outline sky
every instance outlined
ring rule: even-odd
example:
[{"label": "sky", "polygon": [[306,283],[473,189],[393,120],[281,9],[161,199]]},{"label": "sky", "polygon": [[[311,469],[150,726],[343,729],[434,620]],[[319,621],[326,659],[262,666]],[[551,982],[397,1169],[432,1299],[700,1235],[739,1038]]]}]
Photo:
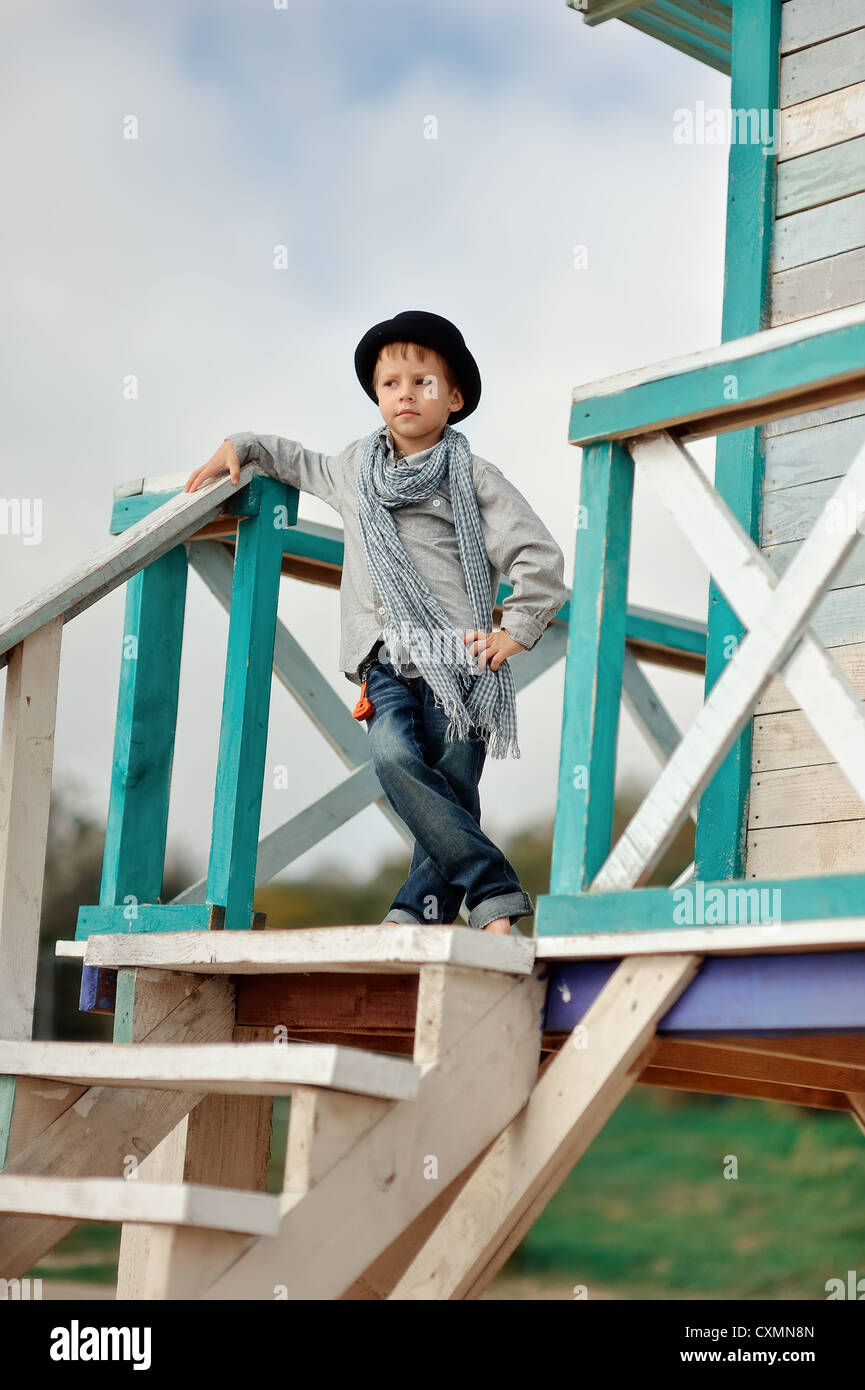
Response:
[{"label": "sky", "polygon": [[[381,419],[354,377],[353,348],[369,326],[406,308],[426,308],[456,321],[482,370],[483,402],[462,427],[475,453],[496,463],[523,492],[562,547],[571,584],[581,453],[566,440],[572,388],[720,341],[727,149],[673,142],[675,110],[729,106],[728,78],[616,20],[591,28],[561,0],[441,0],[437,3],[324,0],[110,0],[6,0],[0,20],[0,157],[7,214],[2,220],[0,497],[42,508],[39,534],[0,534],[0,606],[4,614],[79,566],[107,541],[113,487],[139,476],[192,472],[233,432],[277,433],[334,454]],[[64,626],[54,774],[85,813],[105,820],[110,781],[124,602],[121,588]],[[207,870],[227,628],[224,611],[190,571],[168,849],[185,855],[197,878]],[[497,840],[554,814],[564,669],[561,661],[519,697],[520,760],[488,761],[480,786],[484,829]],[[346,770],[279,685],[273,685],[261,825],[263,835],[338,784]],[[697,553],[637,478],[629,601],[704,619],[707,575]],[[338,671],[338,594],[284,578],[279,613],[350,709],[359,691]],[[364,878],[403,841],[373,807],[296,861],[283,877],[302,876],[328,861]],[[650,675],[681,727],[698,712],[701,680],[651,667]],[[623,711],[619,782],[647,787],[658,767]],[[339,526],[339,516],[317,498],[301,495],[300,517]],[[693,450],[708,469],[714,449],[708,441]]]}]

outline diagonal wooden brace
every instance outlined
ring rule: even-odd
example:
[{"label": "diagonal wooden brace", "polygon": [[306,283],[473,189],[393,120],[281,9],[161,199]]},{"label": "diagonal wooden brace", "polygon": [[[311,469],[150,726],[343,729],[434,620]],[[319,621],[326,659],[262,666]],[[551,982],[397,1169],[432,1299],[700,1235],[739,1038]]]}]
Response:
[{"label": "diagonal wooden brace", "polygon": [[[751,628],[763,612],[779,582],[778,575],[707,480],[689,451],[666,432],[644,441],[635,441],[631,451],[635,460],[686,535],[700,537],[700,553],[731,606],[746,625]],[[808,630],[784,668],[784,680],[858,796],[865,803],[865,712],[859,697],[815,635]]]},{"label": "diagonal wooden brace", "polygon": [[[786,669],[794,643],[799,642],[821,600],[825,588],[859,538],[859,526],[865,514],[865,444],[851,466],[740,647],[709,694],[702,709],[591,885],[592,891],[609,891],[643,884],[688,811],[688,807],[717,769],[768,680],[780,669]],[[839,526],[832,523],[835,510],[853,524]]]}]

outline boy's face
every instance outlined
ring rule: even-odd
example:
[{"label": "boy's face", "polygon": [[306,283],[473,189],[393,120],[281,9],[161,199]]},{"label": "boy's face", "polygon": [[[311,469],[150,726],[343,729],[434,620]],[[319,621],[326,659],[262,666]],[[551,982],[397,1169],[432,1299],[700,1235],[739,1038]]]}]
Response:
[{"label": "boy's face", "polygon": [[396,344],[383,348],[379,356],[375,382],[375,388],[382,415],[397,445],[407,453],[422,451],[440,439],[450,413],[460,409],[464,398],[458,388],[449,389],[446,366],[439,354],[428,348],[422,359],[415,346],[409,346],[405,360]]}]

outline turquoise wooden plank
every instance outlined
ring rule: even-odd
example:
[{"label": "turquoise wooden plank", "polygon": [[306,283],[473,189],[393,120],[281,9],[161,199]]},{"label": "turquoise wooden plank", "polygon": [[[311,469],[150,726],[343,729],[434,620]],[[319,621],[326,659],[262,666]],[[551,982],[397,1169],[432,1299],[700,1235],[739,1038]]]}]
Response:
[{"label": "turquoise wooden plank", "polygon": [[[722,340],[737,338],[759,330],[769,323],[771,243],[774,218],[774,173],[776,160],[759,143],[730,145]],[[744,871],[751,762],[752,722],[750,718],[700,799],[696,831],[695,876],[699,880],[739,878]],[[731,109],[776,110],[777,102],[781,14],[781,0],[755,0],[747,6],[734,7]],[[763,434],[758,427],[720,436],[716,445],[715,487],[753,541],[759,545],[764,461]],[[714,581],[710,580],[705,689],[707,697],[746,630]]]},{"label": "turquoise wooden plank", "polygon": [[[162,893],[171,775],[174,751],[188,566],[185,546],[179,545],[136,574],[127,584],[112,771],[99,900],[101,906],[156,901]],[[115,972],[83,967],[79,1007],[84,1010],[113,1008]]]},{"label": "turquoise wooden plank", "polygon": [[703,622],[657,612],[634,605],[628,605],[626,617],[626,640],[673,649],[698,656],[706,656],[707,625]]},{"label": "turquoise wooden plank", "polygon": [[609,852],[612,828],[616,750],[626,626],[626,601],[634,466],[630,454],[615,441],[587,447],[582,461],[579,515],[585,523],[577,532],[565,679],[562,737],[551,873],[552,892],[579,892],[598,870]]},{"label": "turquoise wooden plank", "polygon": [[[111,534],[119,534],[184,490],[178,487],[167,491],[136,494],[114,499],[109,529]],[[250,484],[241,490],[236,498],[232,497],[224,508],[224,515],[252,515],[258,506],[258,490],[255,486],[257,479],[253,478]]]},{"label": "turquoise wooden plank", "polygon": [[211,907],[207,903],[181,904],[140,903],[133,907],[121,904],[98,906],[84,905],[79,908],[75,936],[75,940],[86,940],[88,936],[96,934],[118,934],[211,929]]},{"label": "turquoise wooden plank", "polygon": [[249,929],[251,922],[257,856],[281,566],[286,525],[296,523],[298,492],[273,479],[260,477],[261,495],[259,515],[245,519],[238,527],[233,584],[206,901],[225,907],[225,929]]},{"label": "turquoise wooden plank", "polygon": [[729,44],[690,32],[687,26],[675,20],[669,22],[656,15],[657,5],[650,8],[640,8],[623,17],[624,23],[727,75],[730,71],[730,53]]},{"label": "turquoise wooden plank", "polygon": [[[813,388],[843,381],[858,385],[857,396],[865,386],[865,321],[826,331],[808,334],[801,339],[746,356],[737,357],[734,350],[720,360],[621,389],[573,401],[568,441],[581,446],[607,438],[628,438],[668,428],[685,438],[724,432],[740,428],[737,418],[745,406],[784,395],[778,414],[793,414],[813,407]],[[735,395],[731,395],[731,383],[735,383]]]},{"label": "turquoise wooden plank", "polygon": [[535,933],[539,936],[670,930],[689,925],[723,925],[714,921],[689,923],[687,915],[698,916],[703,902],[703,916],[709,915],[710,893],[721,890],[730,906],[728,915],[741,904],[756,902],[754,898],[746,900],[732,895],[751,890],[768,895],[759,900],[759,905],[768,904],[770,910],[779,903],[783,922],[862,915],[865,898],[865,874],[766,880],[724,880],[685,885],[678,889],[654,887],[605,893],[552,893],[536,898]]}]

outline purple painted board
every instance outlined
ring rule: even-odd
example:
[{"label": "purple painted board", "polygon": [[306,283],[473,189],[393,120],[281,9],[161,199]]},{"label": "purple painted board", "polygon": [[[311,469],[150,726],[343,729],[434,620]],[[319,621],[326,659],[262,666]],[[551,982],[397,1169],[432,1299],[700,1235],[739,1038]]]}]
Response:
[{"label": "purple painted board", "polygon": [[[865,951],[708,957],[696,978],[660,1021],[658,1032],[693,1035],[742,1032],[751,1035],[776,1032],[865,1032]],[[545,1022],[546,1030],[569,1030],[576,1026],[620,962],[551,962]]]}]

